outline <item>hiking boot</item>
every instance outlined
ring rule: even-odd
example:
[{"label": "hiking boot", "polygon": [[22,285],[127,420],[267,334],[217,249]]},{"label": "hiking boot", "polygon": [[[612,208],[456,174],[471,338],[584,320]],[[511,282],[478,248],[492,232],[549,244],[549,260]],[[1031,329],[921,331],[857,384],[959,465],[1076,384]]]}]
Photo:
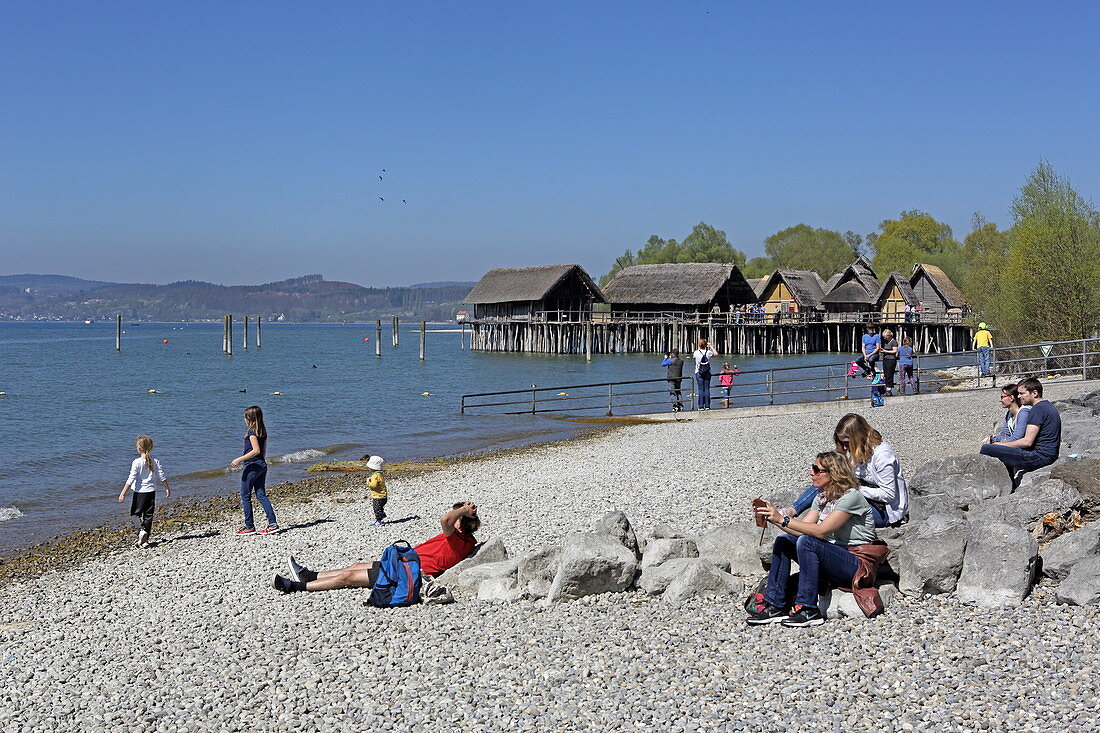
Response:
[{"label": "hiking boot", "polygon": [[290,579],[296,582],[301,582],[302,580],[301,573],[308,570],[305,567],[300,565],[293,556],[289,556],[287,561],[289,574],[288,575]]},{"label": "hiking boot", "polygon": [[256,530],[254,528],[244,527],[235,531],[234,534],[240,536],[251,535],[256,534]]},{"label": "hiking boot", "polygon": [[786,611],[779,607],[766,604],[762,609],[751,614],[747,617],[746,622],[751,625],[764,625],[783,621],[788,618]]},{"label": "hiking boot", "polygon": [[257,534],[265,535],[278,533],[281,530],[277,524],[272,524],[264,529],[257,532]]},{"label": "hiking boot", "polygon": [[796,606],[790,616],[782,620],[781,625],[789,627],[804,627],[815,626],[824,624],[825,620],[818,609],[809,607],[800,606]]},{"label": "hiking boot", "polygon": [[293,591],[292,581],[291,580],[280,575],[274,575],[273,587],[283,593],[289,593]]}]

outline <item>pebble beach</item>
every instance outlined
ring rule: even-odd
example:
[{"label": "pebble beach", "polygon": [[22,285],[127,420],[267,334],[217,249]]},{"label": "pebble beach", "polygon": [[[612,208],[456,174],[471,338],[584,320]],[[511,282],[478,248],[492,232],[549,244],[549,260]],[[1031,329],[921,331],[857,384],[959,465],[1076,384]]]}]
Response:
[{"label": "pebble beach", "polygon": [[[0,730],[285,731],[384,730],[550,731],[648,729],[664,731],[1038,731],[1099,729],[1094,680],[1100,673],[1100,607],[1059,606],[1042,582],[1019,607],[994,610],[974,608],[946,596],[902,596],[878,619],[835,619],[818,628],[747,627],[740,597],[691,599],[678,605],[638,592],[599,595],[564,604],[472,602],[382,610],[366,607],[364,589],[282,595],[270,586],[289,554],[316,570],[377,558],[383,548],[399,538],[418,544],[439,531],[438,516],[457,500],[476,501],[484,523],[478,540],[501,536],[514,556],[591,527],[607,511],[620,508],[644,537],[660,522],[691,533],[733,521],[752,522],[748,502],[758,495],[784,499],[804,484],[813,454],[830,449],[833,426],[846,411],[862,412],[895,448],[908,474],[932,458],[973,452],[1001,414],[993,390],[891,400],[885,409],[870,410],[866,400],[792,407],[780,413],[752,415],[718,409],[680,421],[622,426],[604,434],[390,478],[389,525],[375,528],[362,476],[337,476],[280,504],[278,489],[271,491],[284,532],[273,536],[235,537],[236,513],[179,533],[156,533],[152,549],[127,548],[0,587]],[[1082,385],[1050,385],[1052,400],[1082,391]]]}]

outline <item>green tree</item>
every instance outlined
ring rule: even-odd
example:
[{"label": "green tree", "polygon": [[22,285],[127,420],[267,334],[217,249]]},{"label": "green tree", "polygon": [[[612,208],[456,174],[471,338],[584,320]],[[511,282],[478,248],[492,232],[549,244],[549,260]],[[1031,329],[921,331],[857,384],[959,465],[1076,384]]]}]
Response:
[{"label": "green tree", "polygon": [[1004,312],[1010,334],[1020,340],[1030,341],[1081,338],[1094,335],[1100,323],[1100,213],[1074,189],[1067,178],[1058,174],[1047,161],[1041,160],[1013,200],[1012,213],[1014,220],[1013,239],[1007,260],[1007,271],[1013,285],[1006,295],[1008,301]]},{"label": "green tree", "polygon": [[971,218],[971,230],[964,240],[961,252],[961,258],[964,264],[960,278],[957,282],[973,309],[983,314],[1001,312],[1004,307],[1004,297],[1011,284],[1011,278],[1006,278],[1006,267],[1013,236],[1011,230],[1002,231],[993,223],[987,222],[981,214],[976,212]]},{"label": "green tree", "polygon": [[672,239],[665,240],[657,235],[651,235],[645,246],[636,253],[627,250],[625,254],[619,258],[609,272],[601,278],[599,284],[604,286],[621,268],[635,264],[648,264],[706,262],[730,263],[743,267],[747,259],[744,253],[734,248],[728,240],[726,233],[700,221],[682,243]]},{"label": "green tree", "polygon": [[827,278],[832,274],[841,270],[853,260],[852,251],[841,233],[821,228],[814,228],[804,224],[798,224],[771,235],[765,239],[765,252],[777,267],[786,269],[813,270]]},{"label": "green tree", "polygon": [[873,263],[876,271],[883,279],[893,270],[908,276],[916,263],[934,264],[944,269],[948,276],[954,278],[960,274],[962,262],[959,242],[955,240],[950,226],[919,210],[903,211],[897,220],[888,219],[880,223],[878,235],[872,240],[875,251]]},{"label": "green tree", "polygon": [[767,276],[776,269],[776,264],[768,257],[755,257],[747,261],[743,269],[743,273],[746,278],[759,278]]}]

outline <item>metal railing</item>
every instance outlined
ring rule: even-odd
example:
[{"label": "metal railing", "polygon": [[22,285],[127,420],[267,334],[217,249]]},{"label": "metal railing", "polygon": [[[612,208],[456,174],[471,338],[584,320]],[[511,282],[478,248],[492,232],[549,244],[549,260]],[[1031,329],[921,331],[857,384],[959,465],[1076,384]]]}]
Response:
[{"label": "metal railing", "polygon": [[[1018,376],[1058,377],[1060,381],[1077,381],[1100,378],[1100,338],[1094,338],[1005,347],[992,350],[989,374],[979,374],[979,353],[975,350],[914,356],[914,391],[967,391],[992,388]],[[602,412],[607,416],[666,411],[677,401],[672,380],[660,378],[546,387],[533,385],[529,388],[461,395],[462,414],[522,414]],[[869,398],[871,383],[851,361],[822,365],[781,367],[737,372],[727,393],[720,382],[721,373],[713,373],[710,380],[710,401],[713,409]],[[700,402],[695,378],[690,374],[679,379],[680,401],[686,409],[695,409]],[[895,394],[906,388],[900,366],[892,375]],[[876,369],[885,365],[876,361]]]},{"label": "metal railing", "polygon": [[763,312],[741,311],[702,312],[682,311],[624,311],[548,310],[523,315],[467,317],[466,323],[500,323],[525,322],[542,324],[571,323],[615,324],[664,323],[688,325],[800,325],[819,324],[904,323],[944,325],[965,323],[961,312],[935,313],[928,312],[911,314],[907,320],[905,314],[879,311],[853,312],[791,311]]}]

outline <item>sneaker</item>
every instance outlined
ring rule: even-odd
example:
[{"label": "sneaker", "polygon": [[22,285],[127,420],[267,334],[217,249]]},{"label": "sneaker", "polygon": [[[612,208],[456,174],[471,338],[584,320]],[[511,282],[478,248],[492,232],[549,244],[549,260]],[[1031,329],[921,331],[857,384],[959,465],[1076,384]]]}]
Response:
[{"label": "sneaker", "polygon": [[384,525],[386,523],[382,520],[378,520],[372,524],[372,526],[379,527]]},{"label": "sneaker", "polygon": [[796,606],[790,616],[782,620],[781,625],[789,627],[804,627],[815,626],[824,624],[825,620],[818,609],[809,607],[800,606]]},{"label": "sneaker", "polygon": [[1018,469],[1012,473],[1012,488],[1014,492],[1019,486],[1021,482],[1023,476],[1025,472],[1023,469]]},{"label": "sneaker", "polygon": [[292,593],[291,580],[280,575],[274,575],[273,587],[283,593]]},{"label": "sneaker", "polygon": [[138,546],[143,548],[148,546],[149,533],[143,529],[139,531],[137,541]]},{"label": "sneaker", "polygon": [[244,527],[234,532],[234,534],[240,536],[256,534],[256,530],[253,528]]},{"label": "sneaker", "polygon": [[278,533],[281,530],[277,524],[272,524],[264,529],[257,532],[259,534],[265,535]]},{"label": "sneaker", "polygon": [[289,556],[287,562],[289,571],[288,575],[290,579],[296,582],[300,582],[302,580],[301,576],[301,572],[308,569],[299,564],[293,556]]},{"label": "sneaker", "polygon": [[751,625],[764,625],[783,621],[788,618],[787,613],[781,608],[770,605],[765,605],[762,609],[751,614],[747,617],[746,622]]}]

